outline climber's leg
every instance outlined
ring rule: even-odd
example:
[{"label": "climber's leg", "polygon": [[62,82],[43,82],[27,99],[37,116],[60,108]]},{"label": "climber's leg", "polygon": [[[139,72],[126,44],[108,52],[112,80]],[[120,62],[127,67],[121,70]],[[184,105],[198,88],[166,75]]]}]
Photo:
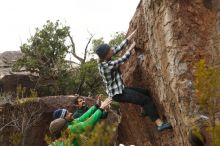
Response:
[{"label": "climber's leg", "polygon": [[165,123],[160,120],[157,110],[150,96],[145,95],[130,88],[125,87],[122,94],[115,95],[113,98],[113,100],[120,102],[124,102],[131,103],[135,104],[140,105],[142,106],[144,110],[150,118],[151,120],[155,122],[158,127],[156,128],[160,131],[163,131],[161,130],[172,128],[172,127],[169,123]]},{"label": "climber's leg", "polygon": [[131,88],[128,88],[126,86],[122,94],[119,94],[113,97],[113,100],[115,100],[119,102],[126,102],[135,104],[140,105],[143,107],[144,111],[145,112],[146,112],[149,117],[154,121],[159,118],[159,116],[157,112],[157,110],[151,98],[148,96],[136,91]]},{"label": "climber's leg", "polygon": [[150,96],[150,92],[147,90],[142,88],[136,87],[128,87],[126,88],[132,89],[145,95]]},{"label": "climber's leg", "polygon": [[[132,89],[136,91],[141,93],[150,97],[150,92],[147,90],[142,88],[136,87],[129,87],[127,88]],[[144,109],[142,109],[141,114],[140,112],[139,116],[142,117],[148,116]]]}]

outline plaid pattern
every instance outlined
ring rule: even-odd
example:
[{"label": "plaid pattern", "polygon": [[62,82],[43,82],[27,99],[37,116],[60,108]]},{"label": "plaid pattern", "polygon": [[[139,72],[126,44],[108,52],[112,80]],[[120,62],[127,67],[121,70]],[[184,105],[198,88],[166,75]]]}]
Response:
[{"label": "plaid pattern", "polygon": [[[99,62],[98,69],[99,67],[99,72],[106,86],[106,91],[109,97],[113,97],[113,96],[118,94],[122,94],[123,88],[124,90],[124,85],[122,80],[121,75],[119,68],[119,65],[124,63],[130,56],[130,52],[126,52],[122,57],[116,60],[104,61],[100,63]],[[127,40],[124,40],[121,44],[113,48],[113,54],[115,54],[119,52],[119,51],[127,46]]]}]

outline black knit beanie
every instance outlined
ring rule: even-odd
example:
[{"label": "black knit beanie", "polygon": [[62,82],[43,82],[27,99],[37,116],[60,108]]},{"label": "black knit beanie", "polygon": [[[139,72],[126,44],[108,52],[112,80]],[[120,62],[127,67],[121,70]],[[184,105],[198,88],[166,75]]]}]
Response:
[{"label": "black knit beanie", "polygon": [[102,44],[98,46],[96,50],[96,54],[98,55],[100,59],[104,59],[106,56],[108,52],[111,47],[107,44]]}]

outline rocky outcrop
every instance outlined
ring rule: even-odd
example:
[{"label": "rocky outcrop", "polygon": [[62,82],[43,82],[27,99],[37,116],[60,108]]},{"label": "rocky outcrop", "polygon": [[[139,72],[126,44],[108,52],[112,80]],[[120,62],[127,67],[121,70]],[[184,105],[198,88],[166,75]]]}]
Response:
[{"label": "rocky outcrop", "polygon": [[12,72],[11,67],[14,62],[23,55],[22,54],[20,51],[5,51],[7,52],[0,53],[0,79],[4,77],[6,75],[12,74]]},{"label": "rocky outcrop", "polygon": [[10,93],[15,94],[16,92],[16,90],[18,86],[22,86],[23,88],[25,87],[26,89],[23,97],[28,97],[30,94],[30,89],[34,89],[35,87],[36,82],[33,79],[37,78],[35,77],[23,74],[12,74],[10,75],[5,75],[0,81],[0,91],[5,93]]},{"label": "rocky outcrop", "polygon": [[28,90],[30,89],[34,89],[36,84],[34,80],[35,78],[36,80],[36,76],[34,76],[27,71],[23,71],[17,72],[12,71],[12,66],[16,61],[17,60],[22,57],[22,53],[19,51],[5,51],[7,52],[0,53],[0,93],[7,93],[14,94],[16,93],[16,89],[20,84],[23,88],[24,87],[27,89],[25,95],[26,96],[28,96],[30,91]]},{"label": "rocky outcrop", "polygon": [[22,56],[22,53],[19,51],[6,51],[2,53],[0,53],[0,60],[2,60],[6,61],[10,63],[18,59]]},{"label": "rocky outcrop", "polygon": [[[18,111],[26,117],[28,118],[24,118],[22,119],[27,121],[28,122],[23,121],[23,126],[20,122],[20,126],[27,127],[30,118],[31,117],[26,114],[31,114],[35,116],[37,120],[36,124],[32,126],[31,127],[27,132],[25,135],[28,137],[24,140],[24,145],[29,146],[45,146],[47,145],[44,139],[46,134],[49,135],[49,129],[48,131],[49,124],[52,120],[52,112],[56,109],[61,108],[65,108],[69,110],[70,111],[74,111],[75,108],[74,105],[75,96],[55,96],[51,97],[45,97],[29,99],[27,98],[23,100],[27,101],[19,104],[19,106],[15,105],[5,104],[6,105],[1,105],[0,110],[0,145],[3,146],[7,146],[11,145],[10,140],[15,130],[15,126],[11,127],[10,128],[11,123],[7,127],[2,130],[3,125],[4,125],[10,122],[12,120],[9,120],[14,115],[11,113],[15,113]],[[118,115],[111,111],[110,111],[108,115],[107,122],[111,123],[115,122],[118,123],[120,119]],[[86,102],[91,106],[95,103],[94,99],[88,98],[86,98]],[[14,117],[15,121],[16,117]],[[33,121],[33,119],[30,120]]]},{"label": "rocky outcrop", "polygon": [[126,86],[136,86],[145,88],[150,90],[153,98],[158,108],[160,115],[172,123],[174,130],[169,130],[159,133],[156,131],[155,126],[147,117],[143,119],[137,116],[141,109],[130,104],[121,104],[122,117],[122,121],[119,128],[119,142],[126,144],[134,144],[138,146],[189,146],[187,136],[189,129],[192,124],[191,119],[198,115],[197,107],[195,103],[196,98],[193,94],[193,76],[194,64],[199,60],[205,58],[211,66],[220,67],[220,5],[218,0],[196,0],[192,1],[188,0],[141,0],[131,21],[128,33],[137,28],[137,35],[135,39],[137,46],[135,52],[130,59],[121,69]]}]

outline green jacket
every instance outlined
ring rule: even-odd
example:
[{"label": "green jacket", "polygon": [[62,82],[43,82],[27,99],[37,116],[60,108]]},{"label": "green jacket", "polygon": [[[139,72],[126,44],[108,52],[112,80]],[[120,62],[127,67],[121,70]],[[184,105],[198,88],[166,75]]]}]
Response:
[{"label": "green jacket", "polygon": [[[73,118],[75,119],[78,118],[84,114],[89,108],[87,105],[81,108],[77,108],[73,114]],[[108,112],[103,111],[101,118],[103,118],[101,119],[107,118]]]},{"label": "green jacket", "polygon": [[[80,134],[84,132],[87,128],[95,126],[96,123],[98,122],[102,115],[102,110],[97,108],[96,106],[92,106],[89,110],[80,117],[76,119],[72,120],[74,121],[68,123],[68,130],[69,128],[72,133]],[[54,145],[59,146],[63,146],[63,143],[61,142],[57,143],[59,142],[55,142],[51,145],[48,146],[50,146]],[[73,141],[73,146],[79,146],[79,145],[76,139],[74,140]]]},{"label": "green jacket", "polygon": [[84,114],[89,108],[87,105],[85,106],[81,107],[83,108],[78,108],[74,111],[73,116],[74,119],[78,118]]}]

